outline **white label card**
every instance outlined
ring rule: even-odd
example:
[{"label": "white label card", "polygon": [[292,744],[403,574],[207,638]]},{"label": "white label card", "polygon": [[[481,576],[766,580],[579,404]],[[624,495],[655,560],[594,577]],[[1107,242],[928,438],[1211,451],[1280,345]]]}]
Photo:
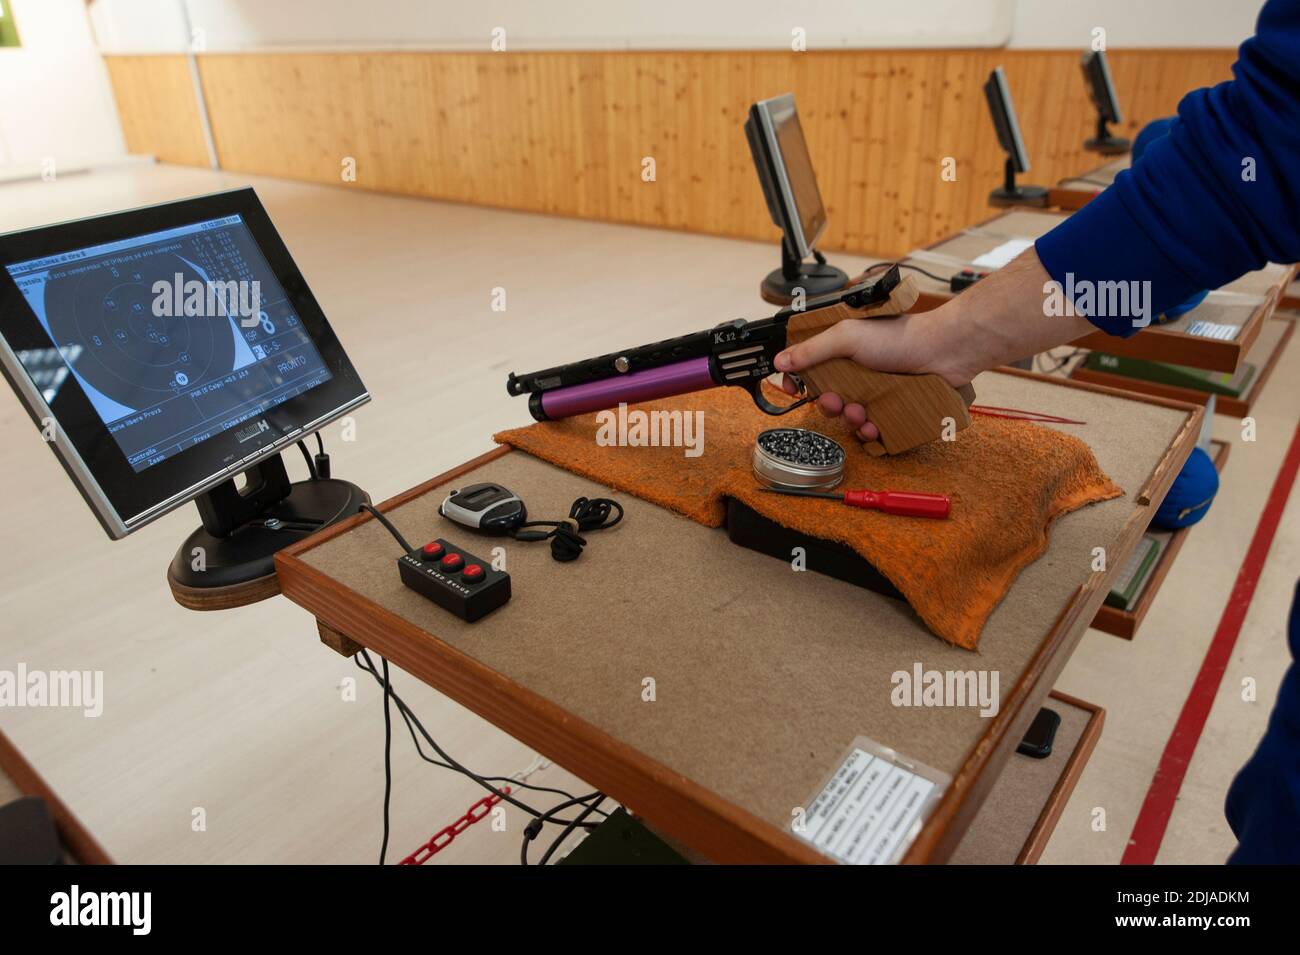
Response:
[{"label": "white label card", "polygon": [[920,830],[926,816],[947,786],[949,777],[932,769],[900,759],[895,752],[864,738],[859,738],[823,787],[812,800],[801,822],[791,824],[794,834],[837,861],[846,864],[887,864],[899,861]]},{"label": "white label card", "polygon": [[1025,238],[1013,238],[999,245],[988,252],[978,256],[972,260],[971,264],[979,268],[996,269],[1004,266],[1034,244],[1034,240]]},{"label": "white label card", "polygon": [[1240,330],[1240,326],[1212,322],[1203,320],[1199,320],[1192,323],[1187,331],[1192,335],[1222,340],[1235,340]]}]

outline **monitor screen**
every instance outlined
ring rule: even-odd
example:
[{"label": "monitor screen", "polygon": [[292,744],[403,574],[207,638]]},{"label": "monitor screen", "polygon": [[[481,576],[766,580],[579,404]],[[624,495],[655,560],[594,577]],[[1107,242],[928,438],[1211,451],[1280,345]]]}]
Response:
[{"label": "monitor screen", "polygon": [[6,265],[6,269],[53,343],[50,349],[21,350],[17,357],[49,402],[70,377],[75,378],[133,469],[140,472],[217,433],[228,430],[329,379],[330,373],[241,217],[236,214]]},{"label": "monitor screen", "polygon": [[1015,109],[1003,69],[999,65],[990,74],[984,86],[985,94],[1000,145],[1008,153],[1017,172],[1023,173],[1029,171],[1030,165],[1021,134]]},{"label": "monitor screen", "polygon": [[758,119],[765,152],[770,159],[771,169],[764,171],[759,151],[755,151],[755,160],[760,163],[760,177],[768,176],[774,179],[782,219],[776,223],[792,237],[797,254],[802,257],[810,255],[816,242],[826,227],[826,213],[792,93],[755,103],[753,110]]},{"label": "monitor screen", "polygon": [[1105,52],[1098,50],[1083,54],[1081,62],[1089,95],[1100,116],[1108,123],[1122,123],[1122,116]]},{"label": "monitor screen", "polygon": [[120,537],[207,491],[368,400],[369,396],[268,215],[251,188],[0,235],[0,370],[110,537]]}]

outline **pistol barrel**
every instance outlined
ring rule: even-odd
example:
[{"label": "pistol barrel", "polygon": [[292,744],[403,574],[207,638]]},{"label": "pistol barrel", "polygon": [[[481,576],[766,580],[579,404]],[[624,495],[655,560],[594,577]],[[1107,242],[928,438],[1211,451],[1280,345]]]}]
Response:
[{"label": "pistol barrel", "polygon": [[629,404],[698,391],[716,386],[707,355],[649,369],[531,394],[528,408],[536,420],[553,420],[616,407],[623,402]]}]

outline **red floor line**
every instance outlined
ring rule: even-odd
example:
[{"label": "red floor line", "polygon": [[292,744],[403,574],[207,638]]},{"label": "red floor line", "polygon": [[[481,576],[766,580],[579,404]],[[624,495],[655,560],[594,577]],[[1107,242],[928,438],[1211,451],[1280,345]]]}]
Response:
[{"label": "red floor line", "polygon": [[1208,650],[1162,754],[1121,860],[1121,864],[1154,864],[1189,765],[1211,709],[1251,602],[1269,550],[1300,467],[1300,426],[1299,422],[1260,517],[1255,532]]}]

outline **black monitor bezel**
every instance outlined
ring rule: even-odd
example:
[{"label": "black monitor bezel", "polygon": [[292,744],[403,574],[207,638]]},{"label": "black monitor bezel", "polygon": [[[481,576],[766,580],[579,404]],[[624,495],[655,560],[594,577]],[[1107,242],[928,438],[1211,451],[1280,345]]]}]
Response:
[{"label": "black monitor bezel", "polygon": [[1003,68],[999,66],[991,70],[983,89],[999,144],[1011,159],[1014,168],[1017,173],[1029,172],[1030,165],[1028,156],[1020,129],[1017,115]]},{"label": "black monitor bezel", "polygon": [[1122,115],[1105,51],[1095,50],[1083,53],[1081,60],[1081,68],[1084,75],[1088,94],[1101,119],[1108,123],[1122,123]]},{"label": "black monitor bezel", "polygon": [[775,225],[781,229],[792,257],[802,259],[812,255],[818,241],[828,225],[827,210],[814,174],[814,181],[818,194],[818,208],[810,218],[816,224],[811,236],[805,232],[793,190],[789,185],[788,175],[777,136],[773,109],[788,109],[792,117],[800,126],[800,135],[807,147],[793,92],[759,101],[751,105],[745,129],[752,156],[769,211]]},{"label": "black monitor bezel", "polygon": [[[317,429],[337,415],[368,400],[368,393],[299,269],[253,189],[248,187],[0,235],[0,334],[12,360],[0,362],[0,367],[39,429],[48,414],[58,423],[52,448],[111,538],[122,537],[284,447],[291,437]],[[228,429],[136,473],[74,376],[68,378],[49,407],[12,354],[22,349],[54,347],[49,337],[8,272],[7,265],[232,215],[240,215],[331,373],[330,379],[260,415],[269,428],[240,442],[241,427]],[[25,382],[15,381],[15,373],[24,375]]]}]

